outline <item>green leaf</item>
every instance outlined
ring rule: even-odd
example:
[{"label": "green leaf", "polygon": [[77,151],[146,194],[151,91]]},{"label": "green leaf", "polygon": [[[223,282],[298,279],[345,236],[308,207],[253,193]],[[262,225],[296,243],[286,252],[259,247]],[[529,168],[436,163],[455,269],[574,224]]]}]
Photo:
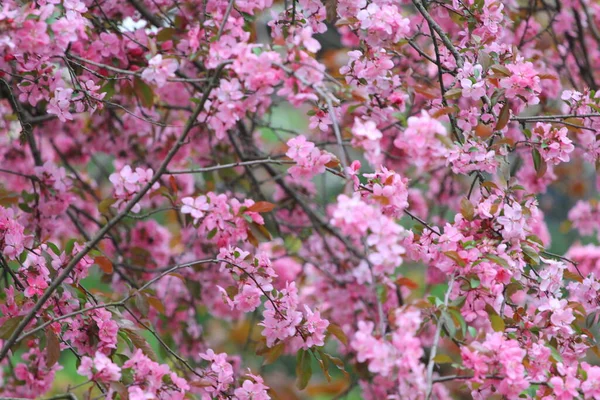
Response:
[{"label": "green leaf", "polygon": [[149,311],[149,303],[145,295],[139,293],[135,295],[135,303],[136,307],[144,317],[146,317]]},{"label": "green leaf", "polygon": [[438,364],[448,364],[453,362],[453,361],[448,355],[444,354],[439,354],[434,357],[433,361]]},{"label": "green leaf", "polygon": [[51,242],[46,242],[47,245],[52,251],[55,255],[60,255],[61,253],[60,248],[59,250],[58,246]]},{"label": "green leaf", "polygon": [[283,342],[279,342],[274,346],[270,348],[266,351],[263,353],[264,359],[265,357],[264,364],[265,365],[271,364],[274,362],[281,356],[285,347],[285,343]]},{"label": "green leaf", "polygon": [[145,108],[151,108],[154,103],[154,94],[152,88],[147,84],[140,78],[136,77],[134,80],[134,91],[141,103]]},{"label": "green leaf", "polygon": [[284,244],[286,249],[287,249],[290,254],[294,254],[298,252],[301,248],[302,246],[302,242],[298,237],[294,236],[286,236]]},{"label": "green leaf", "polygon": [[448,90],[444,95],[445,98],[450,99],[457,99],[461,97],[462,95],[462,89],[460,88],[455,88]]},{"label": "green leaf", "polygon": [[535,265],[539,265],[540,263],[540,257],[537,251],[530,246],[528,245],[522,245],[521,247],[523,252],[525,256],[525,261],[526,261],[530,264]]},{"label": "green leaf", "polygon": [[445,296],[445,294],[448,289],[448,285],[445,283],[441,284],[439,284],[432,287],[430,291],[430,294],[436,298],[441,301]]},{"label": "green leaf", "polygon": [[466,263],[460,256],[457,251],[447,251],[443,253],[454,261],[460,266],[463,267],[467,264]]},{"label": "green leaf", "polygon": [[507,77],[511,76],[512,74],[508,68],[504,66],[499,64],[495,64],[490,67],[491,70],[495,72],[493,73]]},{"label": "green leaf", "polygon": [[453,320],[458,323],[461,329],[461,336],[463,339],[466,335],[467,331],[467,324],[464,318],[459,310],[455,308],[449,308],[448,311],[450,314]]},{"label": "green leaf", "polygon": [[76,242],[76,240],[74,239],[70,239],[67,243],[65,247],[65,254],[69,255],[72,254],[73,249]]},{"label": "green leaf", "polygon": [[489,260],[493,262],[506,268],[508,268],[509,267],[508,262],[504,259],[496,255],[490,254],[489,254],[484,257],[484,258]]},{"label": "green leaf", "polygon": [[461,213],[465,218],[465,219],[469,221],[473,220],[474,216],[474,207],[472,203],[467,198],[463,198],[460,203],[461,207],[460,209]]},{"label": "green leaf", "polygon": [[331,376],[329,372],[329,360],[327,356],[320,350],[317,350],[321,357],[320,359],[317,359],[322,370],[326,378],[328,383],[330,383],[332,379],[331,380]]},{"label": "green leaf", "polygon": [[438,323],[439,323],[443,324],[446,328],[449,337],[454,338],[456,335],[456,326],[452,317],[444,310],[443,309],[440,319]]},{"label": "green leaf", "polygon": [[547,169],[547,165],[545,161],[543,160],[539,151],[537,148],[533,148],[532,151],[532,156],[534,164],[534,167],[537,173],[537,176],[540,177],[544,175]]},{"label": "green leaf", "polygon": [[297,386],[298,389],[301,390],[305,389],[308,384],[312,375],[312,369],[311,364],[310,353],[304,349],[300,349],[297,354],[296,367],[296,374],[298,379]]},{"label": "green leaf", "polygon": [[338,325],[332,323],[330,323],[326,330],[340,340],[343,344],[347,346],[348,344],[348,339],[346,335],[343,331]]},{"label": "green leaf", "polygon": [[344,375],[346,378],[350,378],[348,373],[345,369],[344,362],[340,359],[330,355],[330,354],[318,350],[319,354],[324,358],[327,358],[329,362],[333,363]]},{"label": "green leaf", "polygon": [[12,334],[15,330],[23,318],[22,316],[20,316],[16,317],[10,318],[3,323],[0,327],[0,339],[8,339]]},{"label": "green leaf", "polygon": [[562,362],[563,360],[562,356],[560,354],[556,348],[556,347],[550,344],[546,344],[546,346],[550,349],[552,357],[553,357],[556,362]]},{"label": "green leaf", "polygon": [[98,211],[102,214],[107,214],[110,208],[116,201],[116,199],[112,198],[108,198],[101,201],[98,206]]},{"label": "green leaf", "polygon": [[472,326],[468,326],[467,330],[470,335],[471,336],[475,338],[476,337],[478,332],[476,328]]},{"label": "green leaf", "polygon": [[18,206],[21,210],[27,213],[31,213],[32,211],[31,207],[24,203],[19,203]]},{"label": "green leaf", "polygon": [[503,319],[496,311],[490,304],[486,305],[485,309],[489,316],[492,327],[496,332],[503,332],[505,329],[505,323]]},{"label": "green leaf", "polygon": [[100,89],[100,93],[105,93],[105,95],[103,99],[107,101],[111,99],[115,93],[115,80],[110,80]]},{"label": "green leaf", "polygon": [[492,327],[496,332],[503,332],[505,329],[505,323],[503,319],[497,314],[490,316],[490,319]]},{"label": "green leaf", "polygon": [[160,30],[160,31],[156,36],[157,41],[159,42],[163,42],[172,39],[176,32],[177,31],[173,28],[164,28]]},{"label": "green leaf", "polygon": [[216,234],[218,230],[216,229],[218,228],[214,228],[208,233],[207,238],[208,240],[212,239]]}]

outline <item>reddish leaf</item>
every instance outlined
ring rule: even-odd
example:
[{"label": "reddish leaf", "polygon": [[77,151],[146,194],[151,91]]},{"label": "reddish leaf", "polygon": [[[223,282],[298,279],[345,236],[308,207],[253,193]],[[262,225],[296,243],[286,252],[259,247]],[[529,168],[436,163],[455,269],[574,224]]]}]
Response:
[{"label": "reddish leaf", "polygon": [[506,102],[502,108],[495,127],[494,129],[495,131],[499,131],[503,129],[508,124],[509,120],[510,112],[510,108],[508,102]]},{"label": "reddish leaf", "polygon": [[336,157],[332,157],[332,158],[327,164],[326,162],[326,167],[331,168],[335,168],[339,166],[340,164],[340,160]]},{"label": "reddish leaf", "polygon": [[475,133],[479,138],[486,139],[490,137],[493,133],[493,129],[488,125],[482,124],[478,124],[475,128]]},{"label": "reddish leaf", "polygon": [[255,203],[247,209],[248,211],[252,212],[263,213],[272,211],[275,207],[276,206],[272,203],[264,201],[260,201]]},{"label": "reddish leaf", "polygon": [[259,246],[259,242],[258,241],[249,228],[246,233],[247,233],[247,237],[249,242],[255,247],[257,247]]},{"label": "reddish leaf", "polygon": [[431,116],[436,119],[442,116],[450,114],[456,111],[455,107],[448,106],[450,107],[445,107],[441,108],[432,114]]},{"label": "reddish leaf", "polygon": [[111,261],[106,257],[102,256],[99,256],[94,259],[95,262],[104,273],[108,274],[112,274],[113,272],[113,265]]},{"label": "reddish leaf", "polygon": [[163,314],[165,313],[165,309],[163,304],[161,300],[153,296],[149,296],[148,295],[147,300],[151,307],[152,307],[158,311],[159,313]]},{"label": "reddish leaf", "polygon": [[169,178],[169,182],[171,189],[173,193],[177,193],[178,191],[178,186],[175,177],[171,175]]},{"label": "reddish leaf", "polygon": [[400,286],[404,286],[412,290],[417,289],[419,286],[416,282],[406,277],[401,277],[396,280],[396,284]]}]

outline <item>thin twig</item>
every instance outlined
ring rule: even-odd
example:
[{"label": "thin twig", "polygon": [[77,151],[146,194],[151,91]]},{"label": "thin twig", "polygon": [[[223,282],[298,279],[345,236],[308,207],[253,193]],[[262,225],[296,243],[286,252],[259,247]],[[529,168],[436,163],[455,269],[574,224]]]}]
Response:
[{"label": "thin twig", "polygon": [[[430,351],[429,358],[427,366],[427,377],[426,396],[426,400],[430,400],[431,398],[433,386],[433,370],[435,362],[434,361],[437,353],[437,349],[439,342],[443,325],[445,325],[441,317],[438,321],[435,334],[433,341],[432,347]],[[452,275],[448,284],[448,288],[445,294],[444,303],[444,310],[448,305],[449,301],[449,297],[452,290],[454,279],[454,275]]]}]

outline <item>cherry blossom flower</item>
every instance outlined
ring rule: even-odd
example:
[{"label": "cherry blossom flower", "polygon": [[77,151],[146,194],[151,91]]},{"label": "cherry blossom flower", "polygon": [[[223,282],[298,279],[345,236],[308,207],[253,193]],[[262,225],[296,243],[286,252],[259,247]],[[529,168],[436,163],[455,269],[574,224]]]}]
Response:
[{"label": "cherry blossom flower", "polygon": [[77,370],[78,373],[91,379],[106,383],[113,381],[118,381],[121,377],[121,368],[114,363],[105,355],[101,352],[96,352],[93,359],[86,356],[82,357],[80,366]]},{"label": "cherry blossom flower", "polygon": [[162,55],[158,54],[149,60],[147,69],[146,67],[141,75],[143,79],[149,83],[154,83],[158,87],[164,86],[169,78],[173,78],[179,66],[177,60],[169,58],[163,59]]},{"label": "cherry blossom flower", "polygon": [[195,198],[191,197],[186,197],[181,200],[183,204],[180,210],[182,214],[190,214],[194,219],[194,223],[195,223],[204,216],[206,211],[210,210],[210,206],[207,202],[207,197],[202,195]]}]

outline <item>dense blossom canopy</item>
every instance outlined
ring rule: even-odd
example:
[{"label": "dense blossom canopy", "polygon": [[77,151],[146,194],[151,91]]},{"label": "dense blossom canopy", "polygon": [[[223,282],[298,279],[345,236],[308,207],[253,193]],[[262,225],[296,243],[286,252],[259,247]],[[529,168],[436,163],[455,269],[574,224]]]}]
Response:
[{"label": "dense blossom canopy", "polygon": [[593,197],[600,185],[600,93],[600,2],[590,0],[2,0],[0,8],[0,397],[123,399],[282,399],[353,396],[366,399],[600,399],[600,245],[600,202]]}]

